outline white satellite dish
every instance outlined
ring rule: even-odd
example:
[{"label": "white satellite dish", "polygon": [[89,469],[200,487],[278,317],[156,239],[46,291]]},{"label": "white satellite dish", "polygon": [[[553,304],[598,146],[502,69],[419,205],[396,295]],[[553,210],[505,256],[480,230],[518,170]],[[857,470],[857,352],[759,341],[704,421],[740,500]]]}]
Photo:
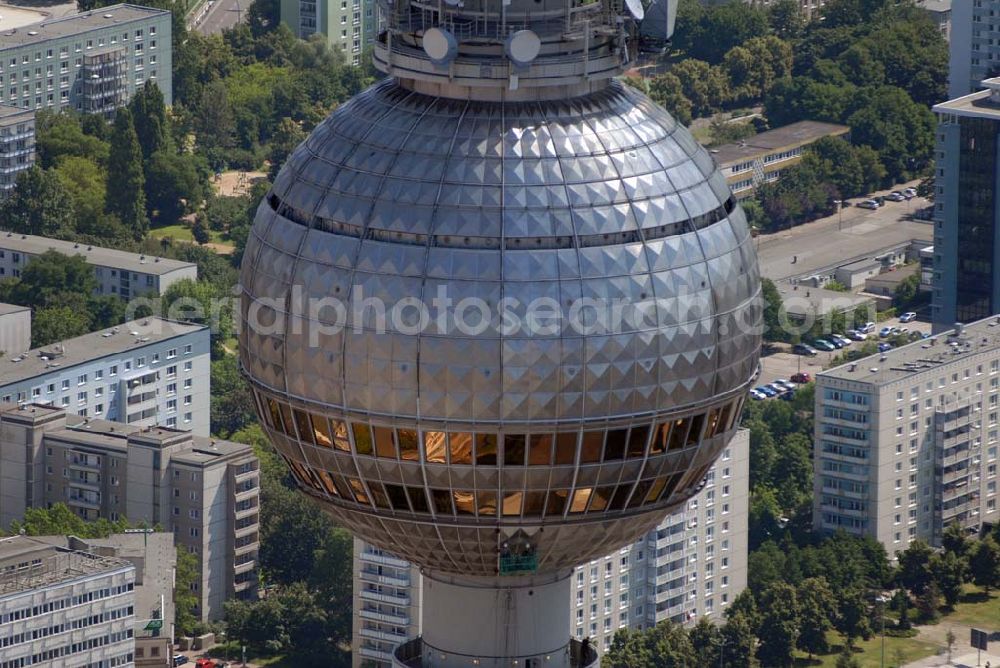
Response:
[{"label": "white satellite dish", "polygon": [[629,13],[635,20],[640,21],[644,18],[645,12],[644,8],[640,0],[625,0],[625,5]]},{"label": "white satellite dish", "polygon": [[441,28],[434,27],[429,29],[424,33],[422,42],[424,51],[435,65],[443,66],[448,64],[456,58],[458,50],[458,44],[456,39],[453,34],[448,31]]},{"label": "white satellite dish", "polygon": [[505,51],[510,60],[520,67],[524,67],[530,64],[539,54],[541,47],[541,39],[536,33],[530,30],[521,30],[511,34],[506,41],[505,46]]}]

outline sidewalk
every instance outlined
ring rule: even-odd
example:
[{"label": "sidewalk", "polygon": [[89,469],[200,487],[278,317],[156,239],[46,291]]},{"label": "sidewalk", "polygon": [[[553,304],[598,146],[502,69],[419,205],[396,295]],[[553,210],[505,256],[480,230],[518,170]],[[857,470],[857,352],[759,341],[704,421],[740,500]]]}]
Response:
[{"label": "sidewalk", "polygon": [[974,668],[978,665],[985,668],[987,661],[992,668],[1000,668],[1000,656],[993,651],[982,653],[980,663],[977,665],[977,654],[974,650],[970,653],[965,653],[966,650],[959,650],[964,653],[953,652],[952,661],[948,663],[946,651],[937,656],[927,658],[907,664],[904,668],[935,668],[943,666],[948,666],[956,668]]}]

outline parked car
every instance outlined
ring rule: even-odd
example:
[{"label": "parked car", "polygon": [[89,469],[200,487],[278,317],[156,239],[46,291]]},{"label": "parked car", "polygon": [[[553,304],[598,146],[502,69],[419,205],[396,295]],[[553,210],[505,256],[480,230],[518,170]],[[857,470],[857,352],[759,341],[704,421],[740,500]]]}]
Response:
[{"label": "parked car", "polygon": [[894,191],[884,197],[885,199],[893,202],[898,202],[905,201],[905,196],[899,191]]},{"label": "parked car", "polygon": [[765,395],[769,398],[772,397],[777,396],[778,392],[771,388],[765,385],[755,387],[755,390]]},{"label": "parked car", "polygon": [[749,394],[752,400],[760,401],[769,398],[764,393],[756,389],[750,389]]},{"label": "parked car", "polygon": [[793,391],[797,389],[795,384],[787,380],[783,379],[776,379],[771,385],[777,385],[784,388],[789,391]]},{"label": "parked car", "polygon": [[851,345],[852,342],[851,339],[843,335],[837,334],[832,334],[827,338],[836,344],[837,340],[845,346]]},{"label": "parked car", "polygon": [[867,339],[867,335],[861,331],[852,329],[846,332],[847,337],[856,341],[864,341]]},{"label": "parked car", "polygon": [[886,326],[879,331],[879,338],[886,338],[890,336],[894,333],[892,327]]},{"label": "parked car", "polygon": [[914,312],[907,312],[902,314],[899,319],[901,323],[907,323],[911,322],[916,319],[917,314]]},{"label": "parked car", "polygon": [[880,342],[878,345],[878,352],[885,352],[893,348],[892,344],[885,342]]},{"label": "parked car", "polygon": [[783,385],[776,382],[772,382],[766,386],[775,391],[777,395],[783,394],[789,391],[788,388]]},{"label": "parked car", "polygon": [[809,373],[805,372],[798,372],[798,373],[791,375],[791,382],[802,384],[807,383],[811,381],[811,377]]},{"label": "parked car", "polygon": [[793,345],[793,352],[800,355],[809,356],[816,356],[819,352],[814,348],[808,344],[801,343]]},{"label": "parked car", "polygon": [[903,196],[908,200],[917,197],[917,191],[913,188],[907,188],[902,191]]},{"label": "parked car", "polygon": [[174,667],[183,665],[190,662],[189,658],[185,655],[181,654],[176,654],[173,658],[173,663]]},{"label": "parked car", "polygon": [[872,322],[868,322],[863,326],[858,328],[858,331],[864,334],[870,334],[876,331],[876,323]]},{"label": "parked car", "polygon": [[813,342],[812,345],[815,349],[820,350],[831,352],[837,350],[837,347],[832,343],[823,339],[820,339]]},{"label": "parked car", "polygon": [[871,210],[875,210],[879,208],[878,202],[872,199],[867,199],[860,201],[857,205],[858,207]]}]

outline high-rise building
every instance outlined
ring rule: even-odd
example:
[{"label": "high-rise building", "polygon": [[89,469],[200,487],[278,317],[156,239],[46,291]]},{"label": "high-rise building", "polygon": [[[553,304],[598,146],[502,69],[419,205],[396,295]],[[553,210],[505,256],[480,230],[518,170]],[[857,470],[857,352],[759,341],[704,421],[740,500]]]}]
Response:
[{"label": "high-rise building", "polygon": [[951,4],[951,16],[949,98],[960,98],[980,90],[980,83],[1000,72],[1000,26],[995,19],[1000,13],[1000,0],[959,0]]},{"label": "high-rise building", "polygon": [[1000,440],[1000,320],[991,318],[819,373],[816,379],[813,527],[875,537],[891,554],[905,549],[916,537],[939,546],[943,529],[953,522],[972,529],[1000,520],[997,505],[997,469]]},{"label": "high-rise building", "polygon": [[64,503],[84,520],[128,518],[131,522],[146,522],[172,532],[177,546],[196,556],[200,577],[192,589],[200,597],[195,613],[203,620],[222,618],[224,600],[232,598],[253,598],[256,594],[259,535],[259,463],[250,446],[195,436],[191,433],[159,427],[143,428],[65,414],[65,410],[32,404],[0,407],[0,526],[22,517],[26,508]]},{"label": "high-rise building", "polygon": [[174,587],[176,560],[173,534],[149,530],[131,530],[99,539],[83,539],[73,536],[36,536],[33,540],[69,550],[131,562],[135,568],[133,622],[135,645],[134,656],[136,668],[173,668],[174,608]]},{"label": "high-rise building", "polygon": [[934,280],[932,294],[932,315],[936,332],[952,328],[955,322],[972,322],[1000,312],[1000,246],[996,238],[1000,225],[1000,200],[997,196],[1000,174],[998,158],[998,137],[1000,133],[1000,78],[983,81],[984,90],[936,105],[934,110],[938,118],[937,141],[934,255]]},{"label": "high-rise building", "polygon": [[[0,199],[4,198],[15,186],[18,175],[32,166],[35,161],[35,114],[33,109],[25,109],[14,106],[8,106],[0,102]],[[4,97],[0,95],[0,101]]]},{"label": "high-rise building", "polygon": [[[706,476],[705,486],[684,508],[671,513],[649,534],[599,559],[576,567],[572,579],[570,606],[573,611],[570,632],[578,641],[588,636],[596,646],[606,651],[619,628],[644,629],[666,620],[690,626],[702,617],[719,620],[730,602],[745,589],[747,575],[749,491],[749,433],[741,429]],[[421,582],[418,568],[356,538],[354,565],[354,619],[352,653],[355,668],[391,666],[393,647],[420,634],[420,606]]]},{"label": "high-rise building", "polygon": [[24,536],[0,538],[0,663],[3,668],[19,668],[23,666],[87,666],[126,667],[134,665],[135,567],[128,560],[76,551]]},{"label": "high-rise building", "polygon": [[126,300],[141,296],[151,297],[162,296],[171,285],[184,279],[197,280],[197,265],[189,262],[45,237],[2,231],[3,221],[0,221],[0,280],[7,278],[17,278],[32,259],[48,251],[54,251],[71,257],[82,256],[88,264],[92,265],[97,283],[95,295],[114,295]]},{"label": "high-rise building", "polygon": [[0,358],[0,403],[29,403],[50,405],[80,416],[107,419],[135,426],[160,425],[192,431],[195,435],[206,436],[210,433],[210,332],[208,326],[150,318],[87,334],[44,347]]},{"label": "high-rise building", "polygon": [[328,44],[341,50],[352,64],[359,65],[364,50],[373,43],[377,29],[378,21],[374,0],[280,0],[280,18],[293,32],[299,38],[306,39],[317,33],[324,35]]},{"label": "high-rise building", "polygon": [[742,402],[758,370],[761,299],[756,257],[744,215],[709,153],[665,111],[616,79],[635,51],[628,34],[642,4],[519,0],[491,5],[378,0],[386,28],[374,42],[374,63],[388,76],[332,113],[290,156],[257,213],[243,261],[240,364],[255,393],[263,426],[302,490],[360,538],[421,568],[421,636],[394,649],[396,666],[596,666],[597,648],[572,636],[573,569],[637,541],[703,489],[706,475],[735,433]]},{"label": "high-rise building", "polygon": [[110,115],[129,100],[136,90],[148,81],[155,81],[169,106],[172,102],[172,71],[171,12],[128,4],[120,4],[27,25],[5,33],[0,41],[0,103],[25,109],[71,110],[86,113]]}]

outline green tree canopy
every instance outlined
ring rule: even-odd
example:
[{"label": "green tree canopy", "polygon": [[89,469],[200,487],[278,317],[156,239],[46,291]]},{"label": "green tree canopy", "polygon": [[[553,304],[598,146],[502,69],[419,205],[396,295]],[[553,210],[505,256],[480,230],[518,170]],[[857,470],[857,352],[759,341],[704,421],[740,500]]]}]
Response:
[{"label": "green tree canopy", "polygon": [[106,202],[106,211],[116,216],[131,233],[134,239],[141,240],[148,230],[148,220],[146,215],[145,180],[143,169],[143,158],[130,111],[125,107],[118,110],[114,123],[108,167],[108,181],[115,186],[108,191]]}]

